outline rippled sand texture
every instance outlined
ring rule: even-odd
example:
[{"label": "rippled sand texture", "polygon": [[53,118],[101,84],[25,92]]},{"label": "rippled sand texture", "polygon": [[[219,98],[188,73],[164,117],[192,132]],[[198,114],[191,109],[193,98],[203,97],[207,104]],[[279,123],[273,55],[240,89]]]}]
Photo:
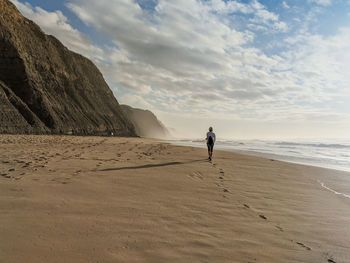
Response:
[{"label": "rippled sand texture", "polygon": [[94,262],[160,262],[311,262],[350,262],[350,199],[323,188],[321,183],[337,192],[350,194],[350,173],[292,164],[266,159],[216,151],[212,163],[206,160],[207,154],[205,149],[174,146],[146,139],[130,138],[75,137],[57,136],[18,136],[0,135],[0,262],[12,263],[69,262],[79,263]]}]

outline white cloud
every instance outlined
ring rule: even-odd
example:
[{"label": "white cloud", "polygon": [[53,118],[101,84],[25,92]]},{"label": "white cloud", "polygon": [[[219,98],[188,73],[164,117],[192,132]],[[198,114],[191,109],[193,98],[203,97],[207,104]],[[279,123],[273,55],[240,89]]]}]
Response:
[{"label": "white cloud", "polygon": [[[255,0],[249,4],[242,4],[234,1],[226,2],[218,0],[209,2],[209,4],[193,0],[187,1],[159,1],[151,18],[134,1],[115,1],[106,3],[93,1],[81,1],[77,0],[68,3],[68,7],[73,11],[88,25],[94,25],[97,29],[105,31],[122,51],[130,62],[119,63],[115,61],[117,65],[115,77],[130,81],[121,81],[126,86],[132,89],[136,89],[144,85],[166,90],[184,92],[189,89],[190,84],[192,90],[200,92],[201,88],[209,86],[218,81],[215,79],[226,79],[225,84],[229,86],[229,79],[237,79],[236,75],[241,77],[242,63],[258,63],[255,65],[264,67],[274,59],[269,59],[258,50],[243,48],[254,39],[254,33],[247,31],[238,31],[220,15],[216,15],[215,12],[232,12],[255,13],[256,19],[266,24],[272,23],[271,27],[280,30],[286,30],[286,24],[279,20],[278,15],[268,12],[265,7]],[[225,88],[219,86],[218,89]]]},{"label": "white cloud", "polygon": [[286,23],[282,21],[278,22],[277,22],[273,24],[273,26],[277,31],[286,32],[288,29],[288,27]]},{"label": "white cloud", "polygon": [[[333,108],[335,101],[341,102],[350,99],[348,70],[350,69],[349,58],[350,29],[343,29],[333,36],[327,38],[310,34],[306,26],[295,35],[280,41],[286,51],[278,55],[267,55],[258,47],[253,47],[257,31],[288,32],[288,25],[277,15],[257,1],[246,3],[219,0],[203,1],[190,0],[158,1],[155,10],[145,11],[135,1],[129,0],[71,0],[67,5],[85,24],[103,32],[115,43],[115,47],[98,48],[92,44],[89,38],[70,26],[66,17],[60,11],[50,12],[14,1],[24,14],[35,21],[48,33],[53,34],[71,48],[93,59],[102,71],[112,88],[129,92],[117,98],[120,102],[143,108],[148,108],[158,112],[192,116],[208,116],[212,118],[259,121],[315,122],[322,121],[326,122],[343,119],[349,120],[348,114],[339,113]],[[229,19],[241,14],[250,16],[248,30],[242,30]],[[302,19],[308,24],[312,19],[311,15]],[[331,1],[317,1],[326,4]]]},{"label": "white cloud", "polygon": [[285,2],[287,1],[283,1],[282,4],[284,8],[288,9],[291,7]]},{"label": "white cloud", "polygon": [[32,20],[36,23],[42,28],[45,33],[53,35],[56,37],[72,50],[79,53],[89,57],[97,60],[103,56],[103,50],[97,47],[92,44],[90,38],[72,27],[68,22],[68,18],[63,15],[61,11],[49,12],[39,7],[33,7],[28,3],[24,4],[16,0],[12,0],[12,1],[24,16]]},{"label": "white cloud", "polygon": [[256,30],[266,30],[273,29],[277,31],[285,32],[289,29],[285,22],[279,20],[279,16],[276,14],[267,10],[266,7],[256,0],[254,0],[248,3],[242,3],[235,1],[228,1],[226,2],[222,0],[211,0],[209,5],[212,10],[222,15],[237,14],[249,14],[255,16],[249,21],[252,23],[249,28],[253,28]]},{"label": "white cloud", "polygon": [[239,13],[250,14],[254,12],[254,8],[249,4],[242,3],[235,1],[227,1],[227,2],[220,0],[213,0],[209,3],[211,4],[211,8],[217,12],[229,14],[227,13]]}]

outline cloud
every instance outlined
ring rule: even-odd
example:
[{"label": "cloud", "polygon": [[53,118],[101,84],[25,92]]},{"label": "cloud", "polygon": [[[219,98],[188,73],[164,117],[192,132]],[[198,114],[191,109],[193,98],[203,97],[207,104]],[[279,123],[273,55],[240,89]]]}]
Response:
[{"label": "cloud", "polygon": [[239,31],[226,19],[222,16],[223,12],[231,14],[235,12],[254,14],[257,22],[266,24],[274,23],[270,26],[280,30],[286,30],[286,25],[280,21],[278,15],[268,12],[265,7],[257,1],[253,1],[249,4],[243,4],[233,1],[227,2],[216,0],[207,3],[191,0],[187,1],[179,0],[173,2],[159,0],[151,16],[135,2],[126,0],[122,1],[83,1],[75,0],[66,5],[85,23],[105,32],[124,53],[126,59],[121,63],[114,61],[114,65],[118,64],[115,76],[130,81],[124,82],[124,86],[134,90],[143,85],[175,92],[185,92],[190,89],[194,91],[217,81],[216,79],[230,79],[241,73],[239,68],[242,64],[257,63],[254,65],[264,67],[274,61],[268,58],[258,50],[245,48],[254,40],[254,33],[250,31]]},{"label": "cloud", "polygon": [[[100,47],[95,46],[88,37],[72,27],[66,17],[59,11],[51,12],[14,1],[24,14],[35,21],[48,33],[53,34],[71,48],[93,59],[103,73],[112,89],[118,92],[118,101],[138,107],[152,109],[158,112],[192,116],[209,116],[222,119],[269,121],[327,121],[349,119],[347,114],[338,112],[334,103],[345,103],[350,97],[348,89],[350,82],[347,71],[350,67],[349,58],[350,29],[344,28],[330,37],[311,34],[307,29],[312,17],[305,17],[305,21],[300,30],[284,39],[277,39],[284,51],[270,55],[263,52],[263,48],[256,43],[261,31],[272,35],[288,32],[289,26],[281,18],[256,0],[246,3],[235,1],[212,0],[208,1],[182,0],[167,1],[158,0],[153,8],[144,9],[137,2],[130,0],[70,0],[66,5],[88,26],[104,32],[115,46]],[[317,1],[324,5],[331,1]]]},{"label": "cloud", "polygon": [[283,7],[287,9],[291,8],[290,7],[286,2],[287,1],[283,1],[282,4]]},{"label": "cloud", "polygon": [[22,3],[16,0],[12,0],[12,1],[24,16],[32,20],[36,23],[42,28],[45,33],[53,35],[56,37],[72,50],[79,53],[94,59],[98,60],[103,54],[103,50],[93,45],[91,39],[77,30],[72,27],[68,22],[67,16],[66,18],[61,11],[49,12],[39,7],[34,7],[27,3]]},{"label": "cloud", "polygon": [[276,31],[285,32],[289,29],[285,22],[279,20],[279,16],[276,14],[267,10],[266,7],[256,0],[254,0],[248,3],[242,3],[235,1],[231,1],[213,0],[208,2],[211,10],[216,12],[222,15],[243,14],[248,15],[253,15],[253,18],[250,19],[251,24],[250,27],[256,30],[264,30],[264,31],[273,29]]}]

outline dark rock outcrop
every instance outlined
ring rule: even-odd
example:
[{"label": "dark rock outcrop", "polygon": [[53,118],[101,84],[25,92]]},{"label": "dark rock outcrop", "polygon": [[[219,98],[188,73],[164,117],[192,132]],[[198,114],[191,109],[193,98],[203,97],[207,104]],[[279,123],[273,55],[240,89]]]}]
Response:
[{"label": "dark rock outcrop", "polygon": [[121,136],[135,136],[135,130],[133,125],[124,114],[114,96],[97,67],[88,59],[67,49],[55,37],[44,34],[36,24],[22,16],[13,4],[7,0],[0,0],[0,82],[0,96],[1,108],[0,119],[0,133],[52,133],[65,134],[71,132],[80,135],[104,135],[112,133]]},{"label": "dark rock outcrop", "polygon": [[127,105],[121,105],[122,109],[126,115],[132,122],[134,124],[137,135],[143,137],[156,138],[165,139],[170,137],[170,134],[168,130],[157,118],[151,111],[134,108]]},{"label": "dark rock outcrop", "polygon": [[12,92],[4,83],[0,81],[0,122],[1,120],[0,129],[0,133],[18,133],[19,130],[22,133],[48,133],[49,130],[40,120],[28,107],[25,103]]}]

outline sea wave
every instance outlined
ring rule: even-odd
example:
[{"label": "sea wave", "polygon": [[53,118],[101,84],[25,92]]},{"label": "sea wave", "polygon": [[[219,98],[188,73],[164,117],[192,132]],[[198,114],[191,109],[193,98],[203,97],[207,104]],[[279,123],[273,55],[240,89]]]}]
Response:
[{"label": "sea wave", "polygon": [[[292,141],[254,140],[242,140],[222,139],[218,139],[215,145],[215,149],[231,151],[254,155],[286,161],[317,166],[350,171],[350,140],[335,140],[313,141],[296,140]],[[197,138],[199,139],[191,139],[175,140],[171,142],[175,144],[206,148],[205,140]]]},{"label": "sea wave", "polygon": [[294,146],[292,147],[299,146],[312,147],[329,148],[346,149],[350,149],[350,144],[334,144],[316,143],[306,143],[288,142],[276,142],[273,144],[281,146]]}]

